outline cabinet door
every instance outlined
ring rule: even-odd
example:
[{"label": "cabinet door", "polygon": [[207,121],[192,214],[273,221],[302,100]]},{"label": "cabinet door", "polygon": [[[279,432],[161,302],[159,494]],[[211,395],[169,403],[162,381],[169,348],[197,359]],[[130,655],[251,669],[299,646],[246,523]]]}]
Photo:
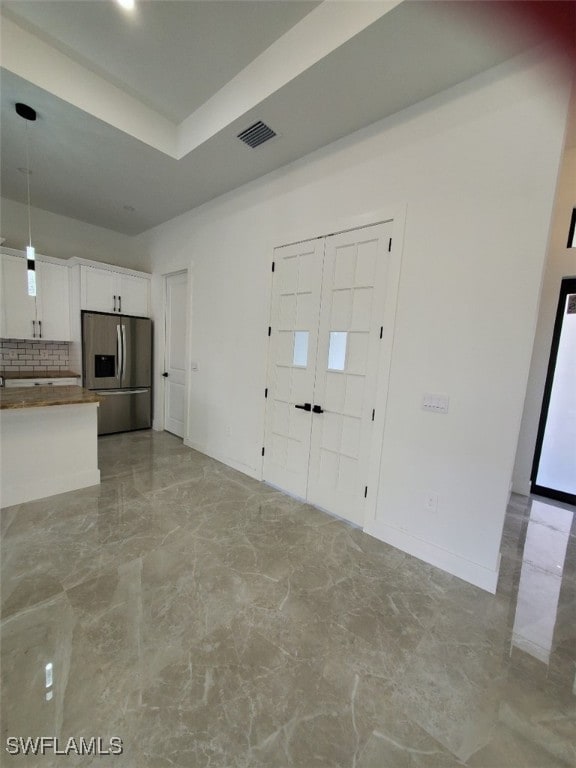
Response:
[{"label": "cabinet door", "polygon": [[116,297],[118,293],[116,282],[117,280],[117,273],[107,270],[85,266],[81,266],[81,309],[94,311],[107,312],[113,312],[118,310],[117,301]]},{"label": "cabinet door", "polygon": [[38,292],[39,303],[38,308],[38,318],[41,323],[41,339],[60,341],[70,341],[69,292],[69,283],[68,270],[66,266],[45,262],[38,262],[37,266]]},{"label": "cabinet door", "polygon": [[117,273],[118,281],[118,293],[120,297],[120,310],[123,314],[140,316],[145,317],[149,317],[149,293],[150,281],[145,278]]},{"label": "cabinet door", "polygon": [[2,254],[1,259],[2,281],[2,303],[0,337],[5,338],[28,339],[35,338],[36,330],[36,298],[28,295],[27,280],[27,261],[23,258]]}]

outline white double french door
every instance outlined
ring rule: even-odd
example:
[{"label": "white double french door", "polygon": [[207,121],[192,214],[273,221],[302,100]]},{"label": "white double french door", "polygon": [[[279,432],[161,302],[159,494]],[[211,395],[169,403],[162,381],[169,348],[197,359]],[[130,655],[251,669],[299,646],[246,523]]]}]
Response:
[{"label": "white double french door", "polygon": [[391,222],[278,248],[275,252],[263,476],[265,481],[357,524],[363,524],[379,362],[392,226]]}]

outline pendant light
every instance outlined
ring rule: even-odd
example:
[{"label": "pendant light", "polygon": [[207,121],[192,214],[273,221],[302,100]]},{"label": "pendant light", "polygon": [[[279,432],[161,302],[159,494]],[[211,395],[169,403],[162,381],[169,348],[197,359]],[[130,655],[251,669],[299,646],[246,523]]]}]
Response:
[{"label": "pendant light", "polygon": [[27,261],[27,283],[29,296],[36,296],[35,248],[32,246],[31,231],[31,214],[30,191],[30,172],[29,152],[28,123],[36,121],[37,117],[36,111],[31,107],[22,103],[16,103],[15,108],[17,114],[27,122],[25,123],[26,129],[25,138],[26,148],[26,162],[27,196],[28,228],[28,246],[26,247]]}]

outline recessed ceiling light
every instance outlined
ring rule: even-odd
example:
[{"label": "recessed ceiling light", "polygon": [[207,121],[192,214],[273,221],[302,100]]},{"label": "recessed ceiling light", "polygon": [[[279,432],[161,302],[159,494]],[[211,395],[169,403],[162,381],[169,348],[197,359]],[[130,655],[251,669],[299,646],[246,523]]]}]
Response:
[{"label": "recessed ceiling light", "polygon": [[123,8],[126,10],[134,10],[135,6],[135,0],[117,0],[118,4]]}]

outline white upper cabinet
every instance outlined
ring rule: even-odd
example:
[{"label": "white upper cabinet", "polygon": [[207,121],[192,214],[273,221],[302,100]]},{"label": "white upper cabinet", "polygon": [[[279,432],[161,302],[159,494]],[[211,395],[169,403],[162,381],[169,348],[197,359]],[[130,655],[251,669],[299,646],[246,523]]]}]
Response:
[{"label": "white upper cabinet", "polygon": [[149,306],[150,280],[132,275],[119,273],[119,289],[120,311],[125,315],[149,316]]},{"label": "white upper cabinet", "polygon": [[118,293],[116,285],[117,279],[117,274],[112,271],[84,266],[81,266],[81,308],[87,310],[105,312],[116,312],[118,307],[117,296]]},{"label": "white upper cabinet", "polygon": [[26,340],[80,341],[80,309],[145,317],[150,317],[150,278],[148,274],[106,265],[98,266],[92,262],[75,258],[67,261],[44,256],[36,257],[36,298],[28,295],[27,261],[24,252],[8,250],[0,253],[0,338],[10,338]]},{"label": "white upper cabinet", "polygon": [[70,341],[69,278],[69,267],[48,262],[39,261],[37,265],[38,297],[38,318],[40,325],[41,338],[51,340]]},{"label": "white upper cabinet", "polygon": [[146,276],[141,277],[137,275],[89,266],[81,265],[81,309],[86,310],[149,317],[150,279]]},{"label": "white upper cabinet", "polygon": [[27,262],[25,258],[1,253],[2,291],[2,310],[0,314],[0,338],[37,339],[60,341],[70,341],[69,294],[69,274],[67,266],[45,261],[36,260],[37,297],[28,296],[27,275]]},{"label": "white upper cabinet", "polygon": [[2,285],[2,304],[0,316],[0,338],[26,339],[36,338],[36,298],[28,296],[27,289],[27,261],[23,258],[2,254],[1,259]]}]

